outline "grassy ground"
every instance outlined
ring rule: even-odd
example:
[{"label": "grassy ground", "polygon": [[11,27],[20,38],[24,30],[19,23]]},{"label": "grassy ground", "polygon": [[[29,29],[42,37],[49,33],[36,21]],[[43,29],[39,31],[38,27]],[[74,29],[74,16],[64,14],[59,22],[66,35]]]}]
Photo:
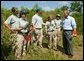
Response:
[{"label": "grassy ground", "polygon": [[[65,54],[63,54],[63,50],[64,51],[62,47],[63,47],[62,44],[62,38],[60,38],[60,40],[58,44],[59,46],[58,47],[58,51],[56,51],[52,49],[48,49],[47,46],[47,42],[48,42],[44,37],[43,40],[43,48],[37,48],[35,49],[32,43],[32,45],[31,45],[27,54],[28,55],[23,56],[21,60],[82,60],[83,58],[83,39],[82,35],[78,35],[78,36],[73,38],[74,46],[74,54],[73,58],[67,58],[69,57]],[[12,56],[12,52],[8,57],[8,60],[11,60],[9,59],[14,60],[15,59],[13,55]]]}]

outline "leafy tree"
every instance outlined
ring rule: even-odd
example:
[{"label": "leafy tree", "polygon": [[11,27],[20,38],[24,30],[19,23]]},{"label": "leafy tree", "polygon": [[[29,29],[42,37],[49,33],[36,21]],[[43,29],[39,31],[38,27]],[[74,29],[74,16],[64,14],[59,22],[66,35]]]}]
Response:
[{"label": "leafy tree", "polygon": [[72,11],[76,11],[81,13],[81,11],[83,7],[83,2],[81,1],[73,1],[71,4],[70,10],[71,8]]},{"label": "leafy tree", "polygon": [[70,7],[66,6],[62,6],[61,8],[62,12],[64,10],[66,10]]}]

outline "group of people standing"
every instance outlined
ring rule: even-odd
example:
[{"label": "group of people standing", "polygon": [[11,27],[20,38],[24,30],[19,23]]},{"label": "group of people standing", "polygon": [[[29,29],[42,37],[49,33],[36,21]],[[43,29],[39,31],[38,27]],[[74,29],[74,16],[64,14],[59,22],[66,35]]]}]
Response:
[{"label": "group of people standing", "polygon": [[[12,41],[14,45],[13,47],[15,50],[15,57],[17,58],[21,58],[22,55],[25,55],[27,50],[30,45],[30,42],[33,42],[34,44],[34,46],[40,46],[38,47],[43,48],[42,43],[43,36],[43,32],[42,25],[45,25],[45,30],[48,37],[48,48],[51,48],[49,49],[54,48],[52,49],[57,50],[58,40],[59,42],[60,36],[60,31],[62,28],[63,32],[63,47],[65,51],[66,54],[72,56],[73,56],[73,43],[72,38],[76,32],[76,23],[74,18],[70,16],[69,17],[69,13],[66,9],[64,12],[64,17],[62,21],[61,18],[61,17],[58,13],[54,19],[53,19],[51,15],[49,16],[48,17],[46,23],[44,23],[42,17],[41,18],[42,13],[42,9],[40,8],[39,7],[36,11],[36,14],[32,17],[32,21],[30,25],[27,18],[27,12],[25,10],[17,11],[19,10],[15,7],[14,7],[10,10],[12,11],[12,15],[8,17],[6,21],[5,20],[4,24],[11,32],[11,38],[12,36],[11,41]],[[53,38],[53,42],[52,40]]]}]

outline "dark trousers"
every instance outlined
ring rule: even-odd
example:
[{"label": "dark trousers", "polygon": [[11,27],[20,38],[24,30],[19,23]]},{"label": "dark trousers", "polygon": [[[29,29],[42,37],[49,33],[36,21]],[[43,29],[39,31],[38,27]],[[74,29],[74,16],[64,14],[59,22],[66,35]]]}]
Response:
[{"label": "dark trousers", "polygon": [[65,51],[65,53],[69,55],[73,55],[73,46],[72,35],[72,31],[70,30],[64,30],[63,33],[63,47]]}]

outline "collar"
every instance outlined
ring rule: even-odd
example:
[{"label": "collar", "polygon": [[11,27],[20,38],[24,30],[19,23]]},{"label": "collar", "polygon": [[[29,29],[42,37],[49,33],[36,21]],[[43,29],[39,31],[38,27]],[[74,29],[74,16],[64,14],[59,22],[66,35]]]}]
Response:
[{"label": "collar", "polygon": [[68,16],[66,17],[64,18],[67,19],[68,19],[69,16]]},{"label": "collar", "polygon": [[35,14],[40,17],[42,17],[37,13]]}]

